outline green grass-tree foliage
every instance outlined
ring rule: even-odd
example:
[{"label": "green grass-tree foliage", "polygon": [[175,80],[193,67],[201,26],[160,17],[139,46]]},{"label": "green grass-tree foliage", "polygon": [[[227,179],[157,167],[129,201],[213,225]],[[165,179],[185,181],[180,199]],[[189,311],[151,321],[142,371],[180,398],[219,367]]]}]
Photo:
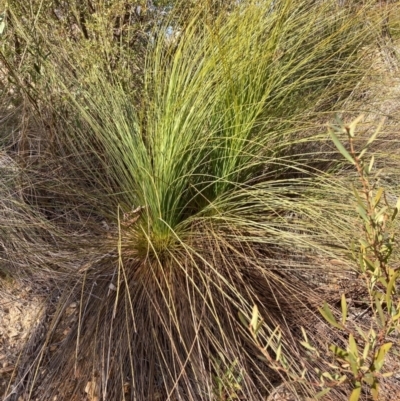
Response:
[{"label": "green grass-tree foliage", "polygon": [[[385,368],[385,362],[391,350],[398,350],[399,344],[397,338],[400,332],[400,298],[398,289],[400,273],[391,263],[391,256],[395,249],[395,232],[394,221],[400,209],[400,197],[395,205],[390,205],[387,201],[384,188],[378,185],[381,171],[375,169],[375,158],[369,151],[380,130],[380,125],[360,149],[356,148],[356,127],[364,116],[360,116],[348,125],[344,124],[340,119],[330,129],[330,134],[334,144],[347,161],[356,169],[361,187],[353,186],[357,212],[362,223],[364,235],[357,241],[358,245],[351,243],[351,254],[357,265],[369,297],[369,307],[372,312],[372,322],[368,331],[363,326],[349,319],[349,311],[345,293],[341,298],[341,315],[338,319],[326,301],[319,312],[334,330],[345,333],[347,340],[344,348],[336,343],[329,344],[326,352],[321,352],[310,342],[306,331],[302,329],[304,339],[301,343],[308,353],[307,357],[315,363],[319,360],[326,358],[329,362],[327,366],[329,370],[316,369],[320,381],[308,383],[320,389],[316,399],[326,396],[334,388],[340,388],[349,383],[353,386],[348,396],[349,401],[359,401],[363,390],[369,390],[373,400],[380,400],[380,380],[393,376],[394,372]],[[258,338],[258,333],[263,324],[259,317],[258,308],[254,306],[250,323],[243,316],[242,321],[249,329],[254,342],[262,353],[275,368],[287,375],[293,383],[307,383],[307,373],[306,368],[300,376],[292,370],[282,350],[281,333],[278,327],[272,334],[265,346]],[[349,143],[343,144],[339,139],[345,133]]]},{"label": "green grass-tree foliage", "polygon": [[[291,341],[301,323],[310,322],[313,307],[323,301],[310,281],[310,272],[326,277],[333,272],[323,263],[313,263],[344,255],[345,247],[354,234],[349,206],[344,201],[347,187],[330,172],[339,169],[336,155],[327,145],[324,136],[308,131],[322,120],[327,109],[340,108],[370,68],[362,50],[375,44],[375,30],[365,24],[364,7],[350,13],[337,7],[336,1],[313,2],[309,1],[242,1],[230,10],[208,18],[201,4],[180,23],[178,14],[172,18],[183,29],[172,44],[159,34],[147,48],[140,92],[128,90],[124,77],[99,64],[80,64],[69,58],[69,42],[40,36],[47,50],[40,64],[41,78],[33,86],[21,64],[21,70],[8,63],[13,80],[24,95],[24,108],[12,109],[15,113],[22,112],[21,129],[2,133],[3,148],[15,159],[24,176],[21,197],[11,196],[0,230],[10,274],[29,280],[36,289],[51,284],[53,315],[47,334],[37,341],[38,356],[33,363],[28,351],[21,358],[19,386],[13,390],[43,400],[52,399],[59,390],[79,400],[82,383],[97,382],[105,399],[161,399],[208,400],[213,393],[259,401],[279,378],[270,370],[268,360],[256,362],[257,351],[237,318],[239,310],[250,315],[253,304],[263,305],[269,326],[282,326],[281,345],[292,353],[287,358],[294,370],[300,372],[299,351]],[[58,339],[57,325],[67,304],[79,300],[79,315],[65,338]],[[26,36],[26,50],[41,30],[39,19],[34,29],[26,29],[23,16],[13,13],[14,23]],[[15,44],[6,42],[5,57]],[[47,347],[55,337],[58,349]],[[66,62],[78,70],[65,68]]]}]

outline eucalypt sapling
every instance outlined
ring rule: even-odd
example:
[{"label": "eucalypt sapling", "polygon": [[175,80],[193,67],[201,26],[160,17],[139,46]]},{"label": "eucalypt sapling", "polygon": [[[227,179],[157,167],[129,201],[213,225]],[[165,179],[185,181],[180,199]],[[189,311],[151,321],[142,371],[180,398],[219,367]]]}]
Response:
[{"label": "eucalypt sapling", "polygon": [[[394,222],[400,207],[400,198],[394,207],[389,205],[384,188],[378,185],[380,171],[375,170],[375,157],[368,157],[368,151],[381,129],[382,122],[359,151],[355,147],[356,127],[364,116],[360,116],[348,125],[343,124],[338,118],[336,125],[330,127],[329,132],[335,145],[344,158],[355,167],[361,185],[358,189],[354,186],[354,195],[357,203],[356,207],[363,229],[363,234],[358,246],[353,244],[351,250],[352,257],[357,264],[368,291],[369,299],[369,307],[373,314],[370,328],[367,332],[353,322],[348,324],[348,306],[344,293],[341,299],[341,320],[337,321],[327,303],[319,311],[325,319],[332,327],[347,332],[348,340],[346,350],[331,344],[329,350],[333,358],[332,368],[335,372],[335,377],[326,371],[324,377],[331,379],[332,385],[350,381],[354,385],[348,400],[357,401],[360,397],[363,390],[369,389],[373,400],[379,400],[380,379],[393,375],[390,371],[382,373],[388,353],[393,349],[394,342],[389,340],[400,332],[400,298],[398,288],[398,282],[400,271],[391,266],[390,259],[394,249]],[[348,146],[344,146],[338,137],[343,134],[347,135]],[[306,347],[310,346],[307,340],[302,344]]]},{"label": "eucalypt sapling", "polygon": [[[333,388],[344,389],[350,386],[348,401],[358,401],[363,393],[371,396],[373,400],[380,400],[380,385],[383,379],[394,374],[386,363],[390,353],[395,354],[399,344],[396,340],[400,335],[400,302],[399,285],[400,269],[395,268],[392,263],[395,247],[396,217],[400,208],[400,197],[395,206],[390,205],[384,188],[379,186],[379,176],[381,172],[375,168],[375,157],[367,155],[371,145],[376,139],[381,129],[383,121],[365,143],[360,150],[356,149],[356,128],[364,116],[361,116],[346,126],[340,119],[328,129],[333,142],[340,153],[356,169],[359,185],[353,187],[357,211],[363,230],[357,244],[351,244],[351,257],[357,266],[359,274],[364,281],[367,295],[364,305],[365,311],[369,313],[366,324],[362,324],[351,317],[351,311],[346,295],[342,294],[340,301],[341,317],[325,302],[319,311],[334,331],[338,330],[345,344],[328,344],[326,355],[309,341],[306,331],[302,328],[304,341],[300,342],[306,352],[308,361],[314,366],[322,366],[318,362],[325,361],[323,369],[314,368],[319,380],[310,382],[309,368],[303,365],[304,369],[300,374],[289,365],[282,349],[280,328],[271,331],[267,345],[262,344],[258,335],[261,327],[267,325],[260,320],[257,306],[253,308],[251,319],[247,319],[241,312],[239,316],[243,324],[248,327],[254,343],[270,367],[287,377],[291,383],[308,384],[319,392],[311,399],[320,399],[327,395]],[[347,144],[343,144],[338,137],[347,136]]]}]

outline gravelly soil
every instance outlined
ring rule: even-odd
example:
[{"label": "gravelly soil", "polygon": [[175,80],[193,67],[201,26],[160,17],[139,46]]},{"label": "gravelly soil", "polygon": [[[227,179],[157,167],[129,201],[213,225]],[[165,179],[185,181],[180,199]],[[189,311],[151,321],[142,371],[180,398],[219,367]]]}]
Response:
[{"label": "gravelly soil", "polygon": [[44,311],[44,300],[32,294],[30,288],[21,284],[2,279],[0,282],[0,398],[11,390],[11,386],[8,390],[9,384],[12,379],[15,367],[18,362],[18,358],[31,333],[40,322]]}]

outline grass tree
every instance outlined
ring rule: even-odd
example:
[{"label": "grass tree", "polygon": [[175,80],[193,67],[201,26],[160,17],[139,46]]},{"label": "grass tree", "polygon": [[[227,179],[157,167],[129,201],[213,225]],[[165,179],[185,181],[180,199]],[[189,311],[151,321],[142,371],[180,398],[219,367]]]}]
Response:
[{"label": "grass tree", "polygon": [[[346,265],[339,270],[328,261],[342,259],[355,228],[344,174],[339,174],[342,165],[322,126],[327,111],[339,110],[356,89],[361,94],[368,65],[364,50],[376,40],[375,30],[365,23],[367,7],[351,11],[337,6],[337,2],[281,1],[244,1],[210,19],[206,6],[199,6],[181,21],[178,14],[165,25],[177,33],[171,41],[160,27],[149,42],[143,72],[136,89],[100,63],[76,65],[69,44],[63,48],[42,33],[38,24],[34,34],[46,49],[46,57],[41,57],[40,75],[34,83],[19,70],[8,63],[23,100],[17,112],[24,108],[27,129],[3,136],[2,142],[21,170],[18,197],[9,195],[1,228],[5,259],[12,262],[9,273],[29,278],[40,289],[45,282],[51,293],[46,336],[34,339],[36,358],[32,361],[29,348],[21,357],[18,392],[46,401],[56,396],[79,400],[85,388],[92,398],[150,400],[261,400],[281,378],[259,355],[238,315],[250,316],[254,303],[265,313],[261,337],[267,339],[278,325],[283,333],[281,343],[293,369],[301,372],[306,362],[292,341],[302,325],[310,329],[310,338],[323,341],[320,333],[311,331],[319,318],[315,312],[325,295],[319,287],[333,275],[345,273]],[[78,301],[78,314],[62,337],[59,332],[67,306]],[[25,38],[33,35],[20,15],[12,14],[13,27]],[[313,388],[298,390],[312,397]]]}]

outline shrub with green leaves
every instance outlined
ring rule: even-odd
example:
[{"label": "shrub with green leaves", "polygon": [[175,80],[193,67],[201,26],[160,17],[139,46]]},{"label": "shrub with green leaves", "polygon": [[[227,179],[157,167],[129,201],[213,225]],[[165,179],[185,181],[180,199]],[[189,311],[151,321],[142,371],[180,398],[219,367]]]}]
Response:
[{"label": "shrub with green leaves", "polygon": [[[16,393],[43,400],[51,399],[59,392],[79,400],[87,382],[105,399],[166,400],[209,400],[212,394],[231,399],[261,400],[283,376],[276,375],[268,360],[257,360],[258,351],[239,321],[238,312],[249,315],[254,304],[262,306],[269,327],[282,327],[280,341],[292,370],[302,372],[302,350],[292,344],[302,325],[314,325],[315,309],[323,300],[319,286],[332,275],[346,273],[329,264],[332,258],[341,259],[354,232],[351,208],[346,202],[347,182],[335,177],[342,163],[318,127],[328,110],[339,109],[357,87],[362,90],[364,74],[370,69],[363,51],[376,42],[375,30],[365,24],[365,7],[351,12],[337,7],[336,1],[271,1],[243,1],[210,19],[201,4],[183,20],[173,14],[173,26],[181,29],[172,42],[165,40],[166,23],[148,46],[140,91],[128,90],[124,77],[101,65],[75,64],[68,51],[41,35],[39,22],[35,31],[20,27],[29,39],[40,34],[47,52],[40,60],[40,79],[34,84],[8,62],[13,81],[25,96],[24,130],[3,135],[2,142],[27,176],[21,197],[12,199],[14,206],[0,224],[0,233],[12,274],[28,278],[34,287],[50,286],[48,334],[36,340],[37,358],[32,362],[28,349],[21,359]],[[57,332],[66,306],[79,300],[79,313],[65,337]],[[13,27],[24,17],[13,13]],[[314,390],[305,385],[302,391],[312,397]],[[261,340],[269,338],[268,330],[260,331]],[[18,209],[18,225],[11,213]]]},{"label": "shrub with green leaves", "polygon": [[[341,322],[337,322],[327,303],[321,311],[322,315],[332,326],[345,331],[348,335],[348,345],[346,351],[332,343],[330,350],[334,356],[335,362],[334,366],[339,384],[345,381],[350,380],[354,386],[349,401],[358,401],[361,396],[362,389],[368,387],[374,400],[380,400],[380,383],[383,378],[392,376],[394,372],[382,372],[387,354],[395,343],[395,348],[399,347],[398,337],[400,333],[400,298],[398,292],[398,288],[400,272],[391,265],[391,257],[394,250],[395,238],[394,233],[396,229],[393,224],[400,209],[400,197],[394,206],[389,204],[386,197],[384,188],[379,185],[378,178],[382,171],[374,169],[375,157],[369,157],[367,152],[379,133],[380,126],[360,150],[355,149],[356,129],[360,117],[348,125],[342,123],[331,130],[331,136],[340,153],[356,168],[361,184],[361,189],[353,189],[357,202],[357,212],[362,220],[364,231],[364,238],[360,238],[358,252],[356,245],[352,243],[352,254],[354,259],[358,264],[368,292],[371,311],[373,312],[373,319],[370,329],[366,331],[356,324],[348,324],[348,308],[345,295],[342,296],[341,305],[342,313]],[[345,132],[348,136],[348,150],[342,145],[335,132]],[[331,374],[326,373],[325,377],[335,382]]]},{"label": "shrub with green leaves", "polygon": [[[394,359],[398,355],[400,327],[400,298],[398,292],[400,271],[392,264],[391,257],[395,249],[395,233],[398,228],[394,223],[400,208],[400,197],[394,207],[388,203],[384,188],[379,185],[378,178],[383,170],[375,170],[375,156],[369,157],[370,148],[382,127],[382,123],[364,144],[360,150],[356,149],[357,141],[356,128],[364,116],[361,116],[346,126],[339,118],[336,125],[330,127],[330,135],[335,145],[344,158],[356,169],[361,187],[353,186],[357,212],[362,222],[364,235],[358,240],[359,248],[353,241],[350,245],[352,258],[358,266],[368,298],[363,315],[370,310],[372,314],[359,321],[351,315],[345,293],[341,295],[341,317],[337,320],[333,309],[325,302],[320,312],[326,321],[339,333],[343,333],[347,337],[344,348],[338,344],[338,337],[331,336],[336,341],[328,345],[327,352],[323,352],[311,343],[306,332],[302,327],[304,340],[300,343],[307,351],[307,358],[313,362],[315,371],[319,374],[319,380],[312,382],[305,367],[301,375],[291,369],[287,359],[282,352],[282,334],[278,326],[263,346],[258,336],[264,322],[259,317],[258,307],[254,305],[250,323],[243,315],[241,319],[243,324],[248,327],[254,342],[262,354],[276,370],[284,373],[293,383],[307,383],[321,390],[315,395],[316,400],[327,395],[336,387],[349,394],[348,401],[356,401],[370,394],[373,400],[383,399],[380,390],[382,381],[393,376],[395,372],[392,365],[385,369],[385,363],[390,352],[394,350]],[[320,361],[326,361],[326,368],[321,370],[315,367]],[[338,136],[347,135],[348,144],[343,144]],[[369,328],[365,329],[366,324],[361,320],[369,320]],[[276,351],[275,359],[271,357],[270,350]]]}]

